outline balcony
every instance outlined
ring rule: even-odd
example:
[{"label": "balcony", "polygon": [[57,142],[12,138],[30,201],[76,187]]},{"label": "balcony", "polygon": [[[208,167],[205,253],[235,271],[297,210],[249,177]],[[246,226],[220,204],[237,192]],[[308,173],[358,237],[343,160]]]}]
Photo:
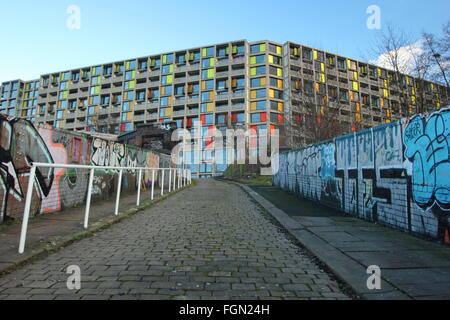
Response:
[{"label": "balcony", "polygon": [[134,121],[145,121],[145,114],[140,114],[142,115],[134,115]]},{"label": "balcony", "polygon": [[158,119],[158,114],[157,113],[154,113],[150,114],[148,118],[149,120],[153,120]]},{"label": "balcony", "polygon": [[218,101],[227,101],[229,98],[229,94],[224,94],[220,95],[216,94],[215,96],[215,100]]}]

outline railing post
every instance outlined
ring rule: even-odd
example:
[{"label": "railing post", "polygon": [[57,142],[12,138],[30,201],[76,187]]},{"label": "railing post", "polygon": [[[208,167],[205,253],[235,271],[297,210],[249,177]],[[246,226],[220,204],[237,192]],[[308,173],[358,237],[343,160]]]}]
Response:
[{"label": "railing post", "polygon": [[138,183],[137,198],[137,204],[135,205],[139,206],[140,204],[140,199],[141,187],[142,173],[142,169],[139,169],[138,179]]},{"label": "railing post", "polygon": [[178,179],[178,183],[177,181],[178,185],[178,188],[182,187],[181,186],[181,169],[178,169],[177,171]]},{"label": "railing post", "polygon": [[120,168],[119,175],[117,190],[116,202],[115,209],[115,213],[116,217],[118,215],[119,207],[120,198],[121,188],[122,180],[123,170],[121,169]]},{"label": "railing post", "polygon": [[24,251],[26,239],[26,235],[28,226],[29,214],[31,206],[32,195],[34,183],[36,168],[33,164],[30,171],[30,175],[28,185],[25,205],[23,218],[21,232],[19,247],[19,252],[21,255]]},{"label": "railing post", "polygon": [[86,204],[85,215],[84,224],[84,228],[87,229],[88,228],[88,224],[90,208],[91,199],[93,182],[94,177],[94,173],[95,169],[90,169],[89,180],[87,197]]},{"label": "railing post", "polygon": [[152,169],[152,179],[151,194],[151,200],[155,199],[154,198],[154,186],[155,180],[154,182],[155,178],[155,170]]},{"label": "railing post", "polygon": [[163,169],[161,169],[161,181],[162,179],[161,186],[161,196],[165,195],[164,194],[164,174],[165,170]]},{"label": "railing post", "polygon": [[176,172],[177,174],[176,169],[175,167],[173,170],[173,190],[174,190],[178,189],[176,187]]},{"label": "railing post", "polygon": [[171,168],[167,169],[169,170],[169,187],[168,191],[170,194],[171,190],[171,184],[172,178],[171,180],[172,174],[172,170]]}]

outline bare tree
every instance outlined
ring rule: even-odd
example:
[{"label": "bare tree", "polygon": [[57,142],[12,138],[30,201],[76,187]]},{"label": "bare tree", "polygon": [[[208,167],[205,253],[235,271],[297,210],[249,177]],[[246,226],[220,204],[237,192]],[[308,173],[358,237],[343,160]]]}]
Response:
[{"label": "bare tree", "polygon": [[337,93],[334,99],[336,101],[329,101],[330,97],[325,92],[321,92],[319,88],[320,85],[317,81],[315,86],[313,81],[304,80],[295,91],[294,98],[295,99],[300,102],[299,110],[301,118],[299,129],[304,139],[304,144],[310,144],[333,138],[344,133],[342,125],[340,121],[339,107]]},{"label": "bare tree", "polygon": [[443,34],[442,38],[438,38],[434,35],[429,33],[423,32],[422,34],[424,49],[426,54],[433,63],[434,67],[435,67],[431,75],[431,79],[438,82],[444,83],[449,88],[450,54],[449,55],[450,47],[450,21],[443,26]]},{"label": "bare tree", "polygon": [[417,42],[418,46],[408,46],[407,50],[408,50],[410,57],[410,66],[411,75],[415,77],[414,84],[415,89],[416,105],[416,113],[422,113],[427,111],[425,100],[425,82],[429,77],[432,66],[432,62],[429,56],[423,49],[423,40]]},{"label": "bare tree", "polygon": [[388,25],[384,32],[380,33],[373,46],[372,50],[379,59],[390,69],[394,71],[395,78],[391,80],[391,85],[394,85],[398,89],[400,96],[400,105],[406,115],[410,115],[408,106],[410,102],[408,98],[407,90],[403,75],[410,73],[410,59],[407,51],[412,42],[403,30],[396,28],[391,25]]}]

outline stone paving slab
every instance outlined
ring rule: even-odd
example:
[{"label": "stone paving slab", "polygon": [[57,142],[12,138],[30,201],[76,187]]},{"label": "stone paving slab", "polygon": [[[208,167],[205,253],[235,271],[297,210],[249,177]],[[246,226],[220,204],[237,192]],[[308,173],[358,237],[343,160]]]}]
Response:
[{"label": "stone paving slab", "polygon": [[[121,299],[204,299],[208,300],[255,299],[351,299],[333,278],[318,266],[305,251],[294,244],[281,229],[272,223],[250,197],[237,186],[213,180],[200,180],[197,185],[171,196],[170,200],[163,201],[87,238],[78,241],[44,258],[0,278],[0,298],[5,299]],[[66,270],[69,265],[78,265],[81,270],[81,290],[69,291],[66,285],[67,277]]]},{"label": "stone paving slab", "polygon": [[[348,216],[331,209],[315,204],[311,201],[297,198],[279,189],[275,192],[279,198],[275,201],[286,210],[283,214],[302,226],[294,229],[286,228],[308,249],[316,255],[342,279],[352,286],[354,290],[365,298],[370,299],[443,299],[450,297],[450,247],[422,239],[396,230]],[[366,268],[371,265],[376,265],[381,268],[382,290],[368,290],[365,285],[367,277]],[[271,199],[272,195],[265,188],[242,186],[250,194],[258,193],[259,197],[263,196],[267,199]],[[312,209],[303,214],[304,210],[294,210],[295,206]],[[270,213],[271,207],[266,208]],[[283,201],[290,203],[284,205]],[[280,216],[279,221],[284,221]],[[280,212],[276,214],[281,216]]]}]

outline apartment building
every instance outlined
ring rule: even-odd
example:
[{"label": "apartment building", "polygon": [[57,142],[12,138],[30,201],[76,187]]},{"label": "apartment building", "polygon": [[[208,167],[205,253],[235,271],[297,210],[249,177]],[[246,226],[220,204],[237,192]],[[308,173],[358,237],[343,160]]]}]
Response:
[{"label": "apartment building", "polygon": [[[28,81],[17,80],[5,82],[0,86],[0,112],[69,130],[119,134],[132,131],[139,124],[150,123],[166,125],[175,121],[178,127],[194,131],[197,126],[201,126],[201,164],[189,166],[198,176],[208,176],[222,172],[227,165],[217,163],[218,157],[225,161],[226,151],[219,155],[211,149],[214,139],[211,129],[215,126],[221,131],[229,128],[279,130],[281,149],[300,146],[310,142],[304,124],[315,120],[305,110],[305,99],[312,100],[319,110],[329,110],[342,125],[345,133],[389,122],[422,110],[435,110],[448,103],[450,95],[448,88],[428,81],[423,81],[366,63],[292,42],[282,44],[271,41],[250,42],[240,40],[224,43],[109,63],[42,75],[39,79]],[[257,148],[257,140],[250,144]]]}]

